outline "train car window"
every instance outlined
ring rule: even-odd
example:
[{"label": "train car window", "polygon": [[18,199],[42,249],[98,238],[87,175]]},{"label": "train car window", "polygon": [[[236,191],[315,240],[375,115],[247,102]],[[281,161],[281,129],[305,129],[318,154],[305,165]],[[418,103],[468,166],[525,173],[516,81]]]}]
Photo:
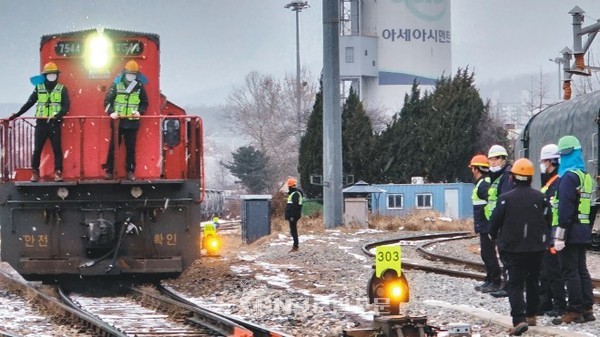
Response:
[{"label": "train car window", "polygon": [[180,121],[177,119],[165,119],[163,122],[163,138],[164,144],[170,147],[176,147],[180,142]]}]

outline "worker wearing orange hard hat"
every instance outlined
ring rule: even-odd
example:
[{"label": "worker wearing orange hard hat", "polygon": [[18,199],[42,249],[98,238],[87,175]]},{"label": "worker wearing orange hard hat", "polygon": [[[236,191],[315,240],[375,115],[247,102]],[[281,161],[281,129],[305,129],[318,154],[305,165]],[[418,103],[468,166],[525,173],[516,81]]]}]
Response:
[{"label": "worker wearing orange hard hat", "polygon": [[[42,150],[47,139],[50,139],[54,156],[54,181],[58,182],[62,181],[63,158],[61,140],[61,133],[62,117],[69,111],[70,105],[69,97],[67,89],[64,85],[58,82],[58,77],[60,72],[55,62],[47,62],[44,66],[41,75],[32,77],[32,82],[35,86],[34,90],[27,101],[19,111],[9,117],[9,120],[13,120],[28,111],[33,105],[37,103],[36,113],[35,111],[36,123],[34,134],[34,148],[31,161],[32,172],[31,181],[36,183],[40,178],[40,172],[39,170]],[[34,78],[40,79],[34,81]]]},{"label": "worker wearing orange hard hat", "polygon": [[296,178],[289,178],[287,181],[288,191],[288,195],[285,213],[285,219],[289,221],[290,231],[293,241],[293,246],[291,252],[299,250],[299,240],[298,236],[297,223],[301,216],[302,206],[304,196],[302,190],[298,188]]},{"label": "worker wearing orange hard hat", "polygon": [[[496,242],[501,258],[508,273],[508,277],[505,287],[510,303],[513,327],[508,334],[519,336],[527,330],[529,326],[536,325],[536,316],[538,311],[539,297],[539,279],[542,260],[549,234],[549,224],[552,216],[550,203],[547,197],[539,191],[531,188],[531,183],[534,172],[533,162],[525,158],[519,158],[513,165],[510,171],[515,185],[514,189],[499,196],[497,205],[492,214],[490,220],[491,229],[490,234]],[[526,290],[526,301],[524,294]]]},{"label": "worker wearing orange hard hat", "polygon": [[[124,66],[123,71],[111,86],[105,98],[104,104],[107,112],[113,120],[119,120],[118,133],[118,138],[123,137],[126,149],[125,171],[128,180],[134,180],[136,148],[137,133],[140,126],[139,116],[144,114],[148,107],[148,98],[141,77],[139,64],[135,60],[130,60]],[[115,141],[111,135],[106,163],[103,166],[106,172],[105,179],[112,180],[114,177],[114,153]],[[111,122],[111,131],[115,127]]]},{"label": "worker wearing orange hard hat", "polygon": [[488,195],[488,191],[491,182],[489,176],[489,163],[486,156],[480,154],[473,157],[470,162],[469,167],[473,176],[475,184],[472,195],[474,230],[480,237],[480,255],[485,266],[486,276],[483,283],[475,287],[475,290],[487,293],[498,290],[501,283],[501,269],[498,261],[495,242],[489,238],[490,227],[489,220],[485,214],[485,208],[487,204]]}]

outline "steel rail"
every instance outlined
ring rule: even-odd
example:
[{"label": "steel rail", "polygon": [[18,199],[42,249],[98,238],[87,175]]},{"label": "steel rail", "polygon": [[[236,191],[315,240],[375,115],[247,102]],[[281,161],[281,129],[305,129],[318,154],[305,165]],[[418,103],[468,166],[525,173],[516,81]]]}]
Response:
[{"label": "steel rail", "polygon": [[292,335],[286,334],[242,319],[214,311],[210,309],[200,306],[186,299],[166,288],[162,286],[157,287],[160,293],[179,302],[192,306],[206,312],[222,317],[239,325],[252,332],[254,337],[293,337]]},{"label": "steel rail", "polygon": [[133,296],[149,302],[157,304],[161,306],[167,307],[171,310],[181,311],[185,311],[186,315],[186,320],[195,324],[206,327],[224,336],[239,337],[253,337],[253,332],[225,317],[223,315],[217,314],[211,311],[189,303],[171,298],[160,294],[156,294],[136,287],[127,287]]}]

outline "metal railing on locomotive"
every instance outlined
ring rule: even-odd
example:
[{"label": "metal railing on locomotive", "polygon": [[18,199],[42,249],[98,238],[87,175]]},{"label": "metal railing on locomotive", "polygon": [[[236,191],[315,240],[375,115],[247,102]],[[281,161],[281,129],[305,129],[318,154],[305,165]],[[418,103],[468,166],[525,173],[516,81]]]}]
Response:
[{"label": "metal railing on locomotive", "polygon": [[[155,179],[168,179],[164,173],[167,157],[165,152],[176,147],[183,146],[185,155],[181,164],[186,166],[184,179],[198,179],[202,190],[199,202],[204,199],[204,185],[203,136],[202,119],[197,116],[187,116],[162,115],[158,116],[140,116],[141,123],[140,129],[149,123],[154,123],[159,134],[160,142],[156,143],[160,152],[160,159],[158,164],[161,168],[161,173]],[[12,121],[0,120],[0,178],[2,182],[14,181],[18,170],[31,170],[31,156],[33,152],[35,117],[21,117]],[[85,146],[84,132],[89,128],[98,127],[99,123],[105,123],[108,129],[112,130],[112,134],[107,134],[105,138],[113,137],[115,148],[114,168],[124,167],[125,157],[119,155],[118,146],[118,120],[114,121],[108,116],[64,116],[62,125],[63,157],[65,154],[64,137],[78,137],[78,141],[73,143],[78,144],[79,162],[74,165],[80,169],[76,172],[70,171],[71,180],[79,181],[90,180],[97,180],[99,176],[86,175],[83,163],[92,158],[106,158],[108,147],[95,146],[96,151],[84,151],[91,148]],[[169,138],[169,124],[178,126],[178,136]],[[109,124],[114,122],[114,127],[110,129]],[[176,144],[170,143],[177,140]]]}]

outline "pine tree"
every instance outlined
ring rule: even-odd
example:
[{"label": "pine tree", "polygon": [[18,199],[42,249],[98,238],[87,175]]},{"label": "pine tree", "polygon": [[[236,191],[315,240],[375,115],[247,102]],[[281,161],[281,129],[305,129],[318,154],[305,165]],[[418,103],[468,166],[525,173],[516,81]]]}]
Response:
[{"label": "pine tree", "polygon": [[376,172],[374,177],[376,182],[383,183],[403,183],[408,181],[412,175],[424,175],[422,159],[421,153],[425,150],[420,138],[422,134],[423,122],[424,101],[420,97],[420,92],[418,84],[415,80],[410,93],[405,95],[403,108],[393,119],[388,128],[377,137],[376,156],[374,160],[374,165]]},{"label": "pine tree", "polygon": [[374,137],[371,122],[363,107],[356,92],[351,88],[343,108],[342,115],[342,142],[343,170],[345,175],[351,174],[354,175],[355,181],[364,180],[368,182],[372,181],[372,173],[371,164],[374,142]]},{"label": "pine tree", "polygon": [[471,181],[471,176],[466,167],[471,157],[477,153],[485,153],[491,144],[506,145],[506,134],[500,125],[489,116],[489,106],[483,102],[474,84],[474,74],[466,70],[459,69],[455,76],[441,77],[436,83],[433,92],[421,95],[417,82],[414,83],[410,93],[405,95],[404,107],[377,139],[377,158],[373,161],[377,170],[376,182],[385,183],[409,183],[412,176],[423,176],[432,182]]},{"label": "pine tree", "polygon": [[323,96],[322,79],[319,90],[316,95],[312,110],[308,120],[306,133],[302,137],[300,145],[299,163],[298,170],[300,174],[300,183],[306,196],[312,198],[321,197],[323,193],[322,186],[314,185],[310,185],[310,175],[322,175],[323,155]]},{"label": "pine tree", "polygon": [[249,193],[253,194],[257,194],[266,192],[268,187],[268,179],[269,174],[268,167],[268,158],[260,151],[251,146],[244,146],[237,149],[236,152],[232,153],[233,161],[227,164],[223,162],[223,165],[230,170],[232,175],[239,179],[242,185],[246,187]]}]

